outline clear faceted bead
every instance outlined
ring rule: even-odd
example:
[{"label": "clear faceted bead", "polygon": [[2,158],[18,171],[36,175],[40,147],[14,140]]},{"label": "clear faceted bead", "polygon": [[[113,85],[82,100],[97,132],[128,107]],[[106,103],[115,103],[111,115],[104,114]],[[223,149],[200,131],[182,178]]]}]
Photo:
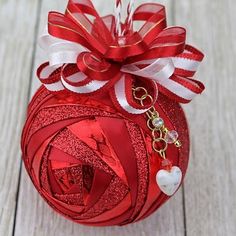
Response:
[{"label": "clear faceted bead", "polygon": [[179,136],[177,132],[174,130],[170,131],[169,130],[166,134],[165,139],[168,144],[172,144],[176,142],[178,140],[178,136]]},{"label": "clear faceted bead", "polygon": [[164,123],[163,119],[161,118],[156,118],[152,120],[152,123],[155,128],[159,128],[158,129],[163,127]]}]

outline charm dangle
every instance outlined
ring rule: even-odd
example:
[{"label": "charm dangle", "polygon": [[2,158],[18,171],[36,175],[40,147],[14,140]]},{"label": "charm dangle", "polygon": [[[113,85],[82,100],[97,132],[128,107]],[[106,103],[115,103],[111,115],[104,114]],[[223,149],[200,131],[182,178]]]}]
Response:
[{"label": "charm dangle", "polygon": [[169,170],[165,170],[163,169],[159,170],[156,176],[156,180],[159,187],[161,191],[167,195],[167,196],[171,196],[176,192],[180,185],[182,180],[182,172],[179,167],[175,166],[174,166]]},{"label": "charm dangle", "polygon": [[[148,128],[151,130],[153,139],[152,143],[152,147],[155,152],[159,154],[159,156],[163,159],[161,164],[163,168],[157,172],[156,179],[157,184],[161,191],[168,196],[172,196],[176,192],[180,185],[182,181],[182,172],[180,168],[176,166],[172,166],[172,164],[166,157],[166,150],[168,149],[168,145],[174,144],[177,148],[181,147],[181,143],[178,139],[178,133],[174,130],[170,131],[165,125],[164,121],[159,115],[155,107],[151,107],[146,113],[148,118],[147,123]],[[133,89],[133,95],[136,100],[140,101],[140,105],[144,106],[144,102],[148,99],[153,100],[152,96],[148,94],[147,90],[142,87],[138,87]]]}]

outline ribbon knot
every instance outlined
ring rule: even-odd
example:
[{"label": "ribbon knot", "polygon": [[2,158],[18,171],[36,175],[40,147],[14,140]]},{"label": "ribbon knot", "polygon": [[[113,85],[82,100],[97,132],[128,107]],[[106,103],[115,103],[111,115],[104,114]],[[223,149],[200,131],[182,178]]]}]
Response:
[{"label": "ribbon knot", "polygon": [[[166,21],[165,8],[161,5],[152,3],[140,5],[133,13],[133,22],[138,21],[144,22],[140,29],[136,31],[131,31],[128,23],[122,24],[122,32],[127,33],[120,37],[115,34],[115,19],[112,15],[100,17],[90,0],[70,0],[65,14],[54,12],[49,12],[48,27],[45,33],[40,39],[41,44],[44,49],[48,51],[49,57],[49,61],[38,68],[38,76],[47,89],[56,93],[61,93],[68,91],[81,95],[90,95],[108,92],[117,109],[133,114],[141,114],[147,111],[156,102],[158,91],[164,94],[177,102],[186,103],[190,102],[194,96],[200,93],[204,90],[204,85],[200,82],[192,79],[196,71],[198,66],[203,59],[203,54],[192,46],[186,45],[186,30],[180,27],[173,27],[167,28]],[[134,100],[132,94],[132,86],[139,83],[143,83],[154,99],[144,106],[137,104]]]}]

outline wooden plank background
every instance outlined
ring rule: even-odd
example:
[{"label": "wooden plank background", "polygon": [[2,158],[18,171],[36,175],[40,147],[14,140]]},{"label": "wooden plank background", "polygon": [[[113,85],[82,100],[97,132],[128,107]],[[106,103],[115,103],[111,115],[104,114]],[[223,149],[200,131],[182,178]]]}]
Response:
[{"label": "wooden plank background", "polygon": [[[186,27],[188,31],[188,42],[198,46],[205,52],[206,58],[198,74],[199,79],[203,80],[207,88],[205,93],[194,100],[191,104],[184,107],[190,122],[192,144],[190,166],[184,186],[172,199],[157,212],[145,221],[124,227],[96,228],[86,227],[69,222],[52,211],[37,194],[21,163],[20,140],[20,135],[25,116],[26,107],[30,98],[39,85],[35,75],[36,68],[46,57],[36,44],[36,40],[46,23],[47,13],[50,10],[64,11],[66,0],[0,0],[0,130],[0,236],[8,236],[12,235],[21,236],[74,236],[79,235],[94,236],[119,235],[126,236],[130,235],[143,236],[236,236],[236,173],[234,169],[236,165],[236,128],[235,124],[236,114],[235,71],[236,59],[236,0],[218,0],[214,1],[198,0],[167,0],[157,1],[166,5],[168,14],[169,25],[180,25]],[[105,1],[111,3],[111,0],[94,0],[95,5],[104,14],[112,10],[112,4],[105,4]],[[145,1],[137,0],[137,4]]]}]

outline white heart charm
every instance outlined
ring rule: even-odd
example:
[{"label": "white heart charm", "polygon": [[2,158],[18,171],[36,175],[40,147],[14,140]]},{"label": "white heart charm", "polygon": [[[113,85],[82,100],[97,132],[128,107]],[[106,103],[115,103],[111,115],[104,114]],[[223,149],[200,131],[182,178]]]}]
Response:
[{"label": "white heart charm", "polygon": [[156,180],[159,187],[162,192],[169,196],[172,196],[176,191],[179,187],[181,183],[182,179],[182,172],[179,167],[175,166],[173,166],[170,171],[164,170],[163,169],[158,172],[156,176]]}]

